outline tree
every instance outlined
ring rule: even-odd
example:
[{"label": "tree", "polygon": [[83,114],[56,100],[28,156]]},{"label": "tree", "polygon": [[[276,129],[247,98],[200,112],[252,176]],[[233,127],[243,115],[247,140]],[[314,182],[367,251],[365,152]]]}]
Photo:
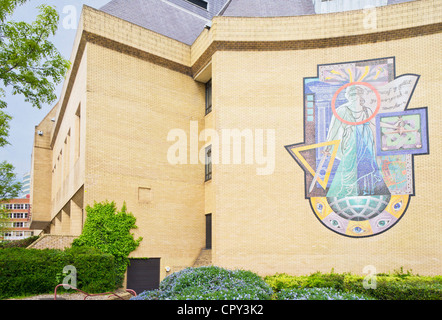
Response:
[{"label": "tree", "polygon": [[0,110],[0,147],[2,147],[8,144],[7,138],[9,134],[9,128],[10,128],[9,124],[9,120],[11,120],[11,116],[5,113]]},{"label": "tree", "polygon": [[[8,144],[7,138],[9,134],[11,116],[1,110],[7,107],[5,99],[7,87],[13,95],[23,95],[26,102],[30,102],[33,107],[41,108],[46,103],[51,103],[56,100],[55,85],[61,82],[70,66],[70,62],[64,59],[55,47],[48,39],[55,34],[58,26],[59,16],[55,8],[45,5],[39,6],[39,13],[35,21],[31,23],[10,21],[8,20],[18,6],[23,4],[29,0],[0,0],[0,83],[0,132],[0,148]],[[21,184],[13,181],[15,180],[14,167],[3,161],[0,165],[0,204],[11,198],[17,197],[21,188]],[[0,233],[4,230],[7,217],[7,210],[0,208]]]},{"label": "tree", "polygon": [[[39,6],[39,14],[33,23],[7,21],[17,7],[28,0],[0,0],[0,80],[3,84],[0,88],[0,109],[6,108],[7,104],[3,99],[6,95],[6,88],[10,89],[13,95],[19,94],[23,96],[26,102],[30,102],[34,107],[41,108],[43,104],[52,103],[56,100],[55,86],[61,82],[70,66],[70,62],[64,59],[55,47],[48,39],[57,32],[59,16],[55,8],[47,5]],[[0,110],[0,146],[7,144],[8,124],[10,117]]]},{"label": "tree", "polygon": [[135,240],[133,235],[130,231],[138,227],[135,225],[136,219],[131,212],[127,212],[126,204],[124,203],[122,209],[118,212],[114,202],[105,201],[101,203],[95,203],[93,207],[88,205],[86,208],[87,217],[81,235],[73,241],[72,247],[92,247],[98,249],[102,252],[111,254],[115,257],[117,277],[116,282],[117,287],[121,285],[129,260],[128,255],[137,248],[142,240],[142,236]]},{"label": "tree", "polygon": [[0,208],[0,239],[7,228],[7,223],[9,220],[8,214],[10,210],[3,208],[3,204],[9,200],[18,197],[22,187],[21,183],[16,181],[16,175],[14,172],[15,168],[10,164],[5,161],[0,163],[0,205],[2,205]]},{"label": "tree", "polygon": [[13,165],[10,164],[5,161],[0,163],[0,203],[17,197],[21,191],[22,184],[16,181],[16,175],[14,172],[15,169]]}]

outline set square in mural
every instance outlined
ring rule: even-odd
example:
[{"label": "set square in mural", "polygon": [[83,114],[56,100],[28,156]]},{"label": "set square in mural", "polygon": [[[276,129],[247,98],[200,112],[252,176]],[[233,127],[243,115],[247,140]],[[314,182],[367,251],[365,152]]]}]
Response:
[{"label": "set square in mural", "polygon": [[378,59],[335,64],[319,65],[317,77],[304,78],[304,142],[285,146],[287,150],[305,172],[305,196],[310,202],[314,214],[326,227],[339,234],[351,237],[363,237],[372,236],[386,231],[398,222],[405,213],[414,190],[413,156],[421,154],[428,154],[427,108],[408,108],[413,93],[419,79],[419,75],[407,74],[395,77],[395,59],[391,57]]}]

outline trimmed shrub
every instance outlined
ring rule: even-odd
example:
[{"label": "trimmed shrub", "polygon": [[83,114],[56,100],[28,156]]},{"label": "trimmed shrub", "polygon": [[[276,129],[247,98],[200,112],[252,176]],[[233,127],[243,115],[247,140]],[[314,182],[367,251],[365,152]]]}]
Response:
[{"label": "trimmed shrub", "polygon": [[11,241],[4,241],[0,242],[0,249],[7,248],[18,247],[22,247],[26,248],[39,238],[39,236],[32,236],[24,239]]},{"label": "trimmed shrub", "polygon": [[265,282],[269,284],[274,291],[274,292],[278,292],[284,289],[299,288],[305,287],[306,282],[308,278],[308,276],[291,276],[285,273],[281,274],[276,274],[271,276],[267,276],[264,278]]},{"label": "trimmed shrub", "polygon": [[6,298],[15,296],[37,294],[42,293],[46,293],[55,288],[56,284],[56,273],[61,271],[65,265],[62,252],[58,250],[43,250],[19,248],[9,248],[0,250],[0,298]]},{"label": "trimmed shrub", "polygon": [[77,287],[84,291],[93,293],[107,291],[115,289],[115,284],[114,259],[112,255],[104,254],[92,249],[83,248],[82,250],[68,249],[66,251],[51,249],[40,250],[36,249],[14,248],[0,249],[0,298],[5,298],[54,292],[55,286],[61,283],[64,277],[63,268],[68,265],[74,266],[77,271]]},{"label": "trimmed shrub", "polygon": [[285,274],[278,274],[271,276],[265,277],[265,281],[269,284],[276,293],[283,290],[290,289],[317,288],[331,288],[342,292],[360,294],[381,300],[442,300],[442,276],[437,276],[431,277],[400,273],[386,274],[376,275],[376,289],[365,289],[363,284],[365,276],[353,275],[348,273],[340,274],[333,273],[323,274],[318,272],[307,276],[292,276]]},{"label": "trimmed shrub", "polygon": [[380,300],[442,300],[442,282],[436,278],[428,277],[412,276],[403,278],[392,276],[378,276],[377,278],[376,289],[364,289],[362,285],[362,280],[358,282],[349,282],[346,287],[356,292],[364,293]]},{"label": "trimmed shrub", "polygon": [[229,270],[214,266],[206,266],[208,267],[188,268],[172,274],[168,276],[161,282],[158,290],[146,291],[131,299],[135,300],[235,300],[263,300],[270,299],[273,293],[269,285],[264,282],[262,278],[250,271],[240,270]]},{"label": "trimmed shrub", "polygon": [[109,254],[105,254],[94,248],[81,247],[83,248],[74,248],[66,249],[65,252],[68,258],[68,261],[72,261],[71,265],[75,266],[77,273],[77,287],[82,290],[89,293],[97,293],[109,291],[116,289],[115,282],[116,277],[115,262],[114,256]]},{"label": "trimmed shrub", "polygon": [[338,274],[334,273],[324,274],[317,272],[307,276],[292,276],[285,274],[278,274],[271,276],[265,277],[265,281],[272,287],[275,292],[279,291],[283,289],[306,288],[332,288],[338,290],[343,290],[344,288],[345,278],[348,274]]}]

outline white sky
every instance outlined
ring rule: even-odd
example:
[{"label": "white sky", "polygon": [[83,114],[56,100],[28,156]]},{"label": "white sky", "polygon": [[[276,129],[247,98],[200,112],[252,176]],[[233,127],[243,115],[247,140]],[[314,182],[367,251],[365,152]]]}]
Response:
[{"label": "white sky", "polygon": [[[18,180],[21,181],[23,174],[30,172],[32,150],[35,126],[40,123],[43,118],[51,109],[53,105],[47,105],[40,109],[35,108],[29,103],[25,103],[23,96],[13,96],[8,93],[5,99],[9,106],[3,111],[13,117],[10,123],[10,131],[8,140],[10,144],[0,149],[0,162],[5,160],[14,165]],[[85,5],[98,9],[111,0],[30,0],[16,10],[12,18],[15,21],[23,21],[30,22],[34,21],[38,13],[37,7],[42,4],[46,4],[55,6],[60,16],[60,21],[58,31],[52,41],[61,53],[66,59],[70,59],[73,44],[77,30],[69,27],[76,27],[80,17],[82,6]],[[63,83],[57,87],[57,96],[60,96]],[[76,23],[72,23],[72,18],[75,18]]]}]

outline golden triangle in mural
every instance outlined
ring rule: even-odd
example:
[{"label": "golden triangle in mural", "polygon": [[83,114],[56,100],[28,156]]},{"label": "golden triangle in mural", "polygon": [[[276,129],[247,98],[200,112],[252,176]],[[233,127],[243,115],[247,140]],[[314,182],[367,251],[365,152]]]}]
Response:
[{"label": "golden triangle in mural", "polygon": [[[328,181],[330,177],[331,170],[338,151],[338,147],[341,141],[338,140],[316,144],[310,145],[306,145],[298,147],[290,147],[290,149],[293,153],[298,159],[313,176],[314,178],[310,188],[312,188],[315,182],[317,182],[321,185],[323,189],[326,189]],[[319,176],[319,170],[321,170],[327,158],[327,154],[324,155],[315,171],[307,161],[301,154],[302,151],[310,150],[329,146],[333,146],[333,151],[330,157],[326,171],[325,178],[321,179]]]}]

